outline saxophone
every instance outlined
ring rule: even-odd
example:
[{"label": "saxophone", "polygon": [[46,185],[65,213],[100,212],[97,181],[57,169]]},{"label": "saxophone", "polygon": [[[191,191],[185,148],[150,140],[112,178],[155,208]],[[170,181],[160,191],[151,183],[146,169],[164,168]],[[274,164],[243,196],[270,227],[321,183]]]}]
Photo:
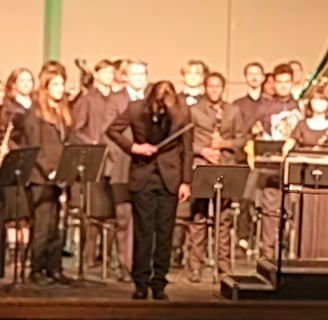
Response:
[{"label": "saxophone", "polygon": [[9,142],[11,134],[14,128],[13,122],[11,121],[10,121],[6,129],[3,139],[1,143],[0,150],[0,166],[9,150]]},{"label": "saxophone", "polygon": [[264,135],[264,130],[262,125],[258,120],[254,125],[252,129],[252,132],[251,137],[246,143],[243,149],[247,156],[247,163],[252,171],[255,167],[255,140],[262,140]]}]

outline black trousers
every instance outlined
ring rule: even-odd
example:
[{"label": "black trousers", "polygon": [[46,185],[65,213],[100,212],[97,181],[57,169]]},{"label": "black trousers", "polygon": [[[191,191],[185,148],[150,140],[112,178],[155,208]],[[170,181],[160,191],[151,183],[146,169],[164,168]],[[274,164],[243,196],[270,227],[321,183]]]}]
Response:
[{"label": "black trousers", "polygon": [[249,211],[250,210],[250,206],[251,204],[249,200],[243,199],[240,202],[240,214],[238,218],[238,235],[239,239],[243,239],[247,240],[249,239],[250,225],[251,219]]},{"label": "black trousers", "polygon": [[178,195],[169,193],[165,186],[159,174],[153,172],[145,188],[141,192],[132,192],[132,199],[134,223],[134,245],[132,275],[137,288],[143,290],[149,286],[155,290],[161,290],[166,286],[167,282],[165,277],[169,270],[170,255],[173,230],[178,199]]},{"label": "black trousers", "polygon": [[49,273],[61,271],[61,241],[58,228],[59,218],[58,198],[61,190],[55,186],[37,185],[33,185],[31,189],[33,204],[33,233],[31,247],[32,251],[31,262],[31,273],[47,271]]}]

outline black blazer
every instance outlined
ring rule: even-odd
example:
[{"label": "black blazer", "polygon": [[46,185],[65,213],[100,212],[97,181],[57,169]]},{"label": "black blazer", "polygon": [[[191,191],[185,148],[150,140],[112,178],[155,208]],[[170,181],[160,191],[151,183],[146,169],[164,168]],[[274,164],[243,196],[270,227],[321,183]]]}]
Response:
[{"label": "black blazer", "polygon": [[32,172],[30,179],[30,183],[42,184],[48,181],[48,176],[50,172],[57,169],[64,144],[72,140],[69,128],[64,127],[65,134],[65,138],[61,140],[60,130],[54,125],[43,120],[37,116],[34,107],[26,115],[24,127],[24,137],[25,145],[30,147],[39,146],[40,150],[35,167]]},{"label": "black blazer", "polygon": [[[133,155],[130,170],[130,191],[140,191],[145,187],[156,164],[165,185],[170,193],[177,193],[180,183],[191,183],[192,175],[192,162],[193,158],[192,143],[192,132],[190,130],[181,137],[175,140],[159,151],[156,156],[148,160],[143,157]],[[139,100],[141,101],[131,102],[126,110],[116,118],[107,131],[107,135],[120,147],[127,153],[131,153],[133,141],[123,134],[124,130],[128,127],[132,127],[133,140],[138,144],[146,143],[145,116],[145,112],[147,100]],[[182,104],[170,109],[171,127],[169,134],[170,135],[185,126],[190,122],[190,108]]]}]

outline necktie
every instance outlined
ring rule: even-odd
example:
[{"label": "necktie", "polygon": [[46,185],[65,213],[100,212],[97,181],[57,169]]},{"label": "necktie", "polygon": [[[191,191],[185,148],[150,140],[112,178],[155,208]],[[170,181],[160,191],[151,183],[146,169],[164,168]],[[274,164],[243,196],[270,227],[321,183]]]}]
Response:
[{"label": "necktie", "polygon": [[135,95],[135,100],[142,100],[144,97],[143,92],[141,91],[137,91]]}]

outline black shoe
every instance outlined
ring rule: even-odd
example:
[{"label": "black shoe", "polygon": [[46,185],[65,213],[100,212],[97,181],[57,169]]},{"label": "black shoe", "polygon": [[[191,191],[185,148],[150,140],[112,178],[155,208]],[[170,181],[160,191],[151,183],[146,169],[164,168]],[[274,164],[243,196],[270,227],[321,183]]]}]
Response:
[{"label": "black shoe", "polygon": [[43,273],[39,272],[31,272],[29,278],[31,282],[32,283],[39,286],[47,286],[49,285],[49,281],[48,280]]},{"label": "black shoe", "polygon": [[74,255],[74,253],[70,252],[67,250],[63,249],[62,252],[62,256],[65,257],[73,257]]},{"label": "black shoe", "polygon": [[157,300],[161,300],[168,301],[169,299],[168,295],[166,293],[165,295],[164,289],[159,289],[161,290],[152,290],[153,294],[153,299]]},{"label": "black shoe", "polygon": [[51,280],[53,284],[68,285],[70,285],[73,281],[74,280],[70,278],[65,276],[63,273],[59,272],[48,272],[47,275],[47,277]]},{"label": "black shoe", "polygon": [[137,300],[144,300],[148,298],[148,290],[141,289],[137,289],[132,295],[132,299]]}]

